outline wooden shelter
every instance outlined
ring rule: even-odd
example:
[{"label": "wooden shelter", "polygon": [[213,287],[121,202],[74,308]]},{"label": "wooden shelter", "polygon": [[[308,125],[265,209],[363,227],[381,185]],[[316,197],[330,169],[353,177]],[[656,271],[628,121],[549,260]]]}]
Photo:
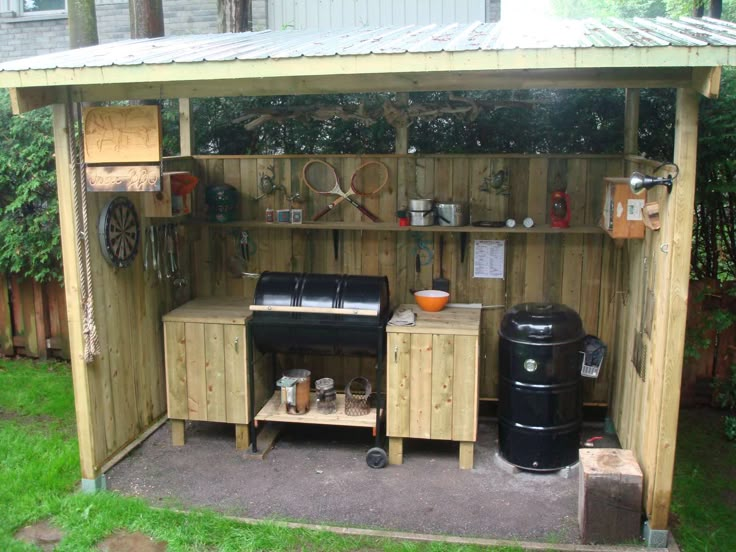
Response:
[{"label": "wooden shelter", "polygon": [[[80,217],[75,218],[75,175],[73,105],[83,102],[179,98],[182,127],[181,156],[163,161],[165,170],[184,170],[199,175],[203,183],[196,191],[195,214],[203,212],[204,187],[227,182],[241,191],[240,221],[226,225],[184,222],[192,296],[252,296],[252,282],[227,276],[226,262],[235,250],[232,230],[248,229],[258,247],[247,269],[384,274],[389,277],[393,305],[410,302],[416,280],[412,237],[394,222],[394,212],[416,194],[471,202],[471,210],[497,218],[530,216],[538,222],[534,228],[463,228],[446,235],[446,269],[454,301],[510,306],[526,301],[545,300],[566,303],[580,312],[587,330],[608,342],[610,352],[599,380],[586,386],[586,402],[607,405],[622,445],[634,452],[645,476],[644,506],[651,529],[667,529],[675,452],[688,290],[694,196],[699,96],[717,97],[721,67],[736,57],[736,24],[708,19],[561,21],[512,29],[503,23],[336,31],[291,31],[163,38],[103,45],[0,65],[0,85],[10,88],[14,110],[18,113],[53,104],[62,242],[82,476],[90,487],[98,486],[107,467],[166,419],[162,316],[177,304],[172,288],[144,271],[140,254],[130,268],[114,269],[101,257],[94,230],[101,208],[113,195],[124,195],[141,209],[145,194],[86,193],[89,232],[80,235]],[[306,214],[323,205],[303,189],[299,176],[307,156],[192,156],[190,98],[214,96],[511,89],[532,88],[626,88],[624,153],[616,155],[412,155],[405,153],[375,156],[388,167],[392,178],[387,192],[366,202],[386,223],[373,224],[355,210],[346,208],[319,225],[279,226],[263,224],[263,209],[280,201],[277,193],[257,202],[259,177],[271,166],[277,181],[307,197]],[[627,177],[633,170],[650,171],[658,164],[637,155],[638,88],[677,88],[675,144],[672,160],[681,169],[670,194],[660,187],[649,192],[648,201],[659,201],[660,231],[647,230],[643,239],[612,240],[600,227],[605,177]],[[505,239],[508,248],[505,280],[473,280],[471,248],[463,264],[456,235],[463,233],[473,239]],[[484,311],[481,330],[480,398],[497,397],[497,331],[502,309]],[[572,222],[569,230],[549,227],[548,191],[565,188],[572,198]],[[83,288],[90,285],[102,354],[86,363]],[[479,191],[480,181],[503,170],[509,175],[510,197]],[[345,179],[366,156],[326,156]],[[337,359],[331,369],[337,380],[348,379],[361,368]],[[90,240],[90,272],[79,271],[83,240]],[[444,227],[426,228],[426,242],[436,242]],[[341,230],[341,252],[333,257],[333,229]],[[418,275],[420,284],[429,285],[430,272]],[[143,215],[143,230],[158,220]],[[431,273],[440,273],[435,259]]]}]

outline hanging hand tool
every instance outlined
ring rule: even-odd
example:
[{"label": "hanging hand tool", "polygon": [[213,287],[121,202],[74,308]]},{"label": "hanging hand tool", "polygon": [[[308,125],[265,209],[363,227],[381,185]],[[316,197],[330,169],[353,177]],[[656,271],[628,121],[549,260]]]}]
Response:
[{"label": "hanging hand tool", "polygon": [[450,287],[450,283],[448,279],[444,278],[443,271],[444,236],[440,233],[439,240],[439,277],[434,279],[433,278],[432,287],[435,291],[436,290],[444,291],[449,293]]}]

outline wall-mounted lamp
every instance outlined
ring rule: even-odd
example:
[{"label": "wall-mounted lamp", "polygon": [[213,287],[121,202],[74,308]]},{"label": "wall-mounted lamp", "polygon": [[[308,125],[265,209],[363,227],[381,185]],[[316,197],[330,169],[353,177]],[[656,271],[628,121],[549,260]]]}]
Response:
[{"label": "wall-mounted lamp", "polygon": [[675,168],[675,175],[668,174],[666,177],[657,177],[648,175],[638,172],[633,172],[630,178],[630,185],[631,191],[635,194],[640,194],[653,187],[659,185],[663,185],[667,187],[668,193],[671,192],[673,181],[679,175],[679,167],[673,163],[663,163],[656,168],[653,172],[656,173],[665,166],[671,166]]}]

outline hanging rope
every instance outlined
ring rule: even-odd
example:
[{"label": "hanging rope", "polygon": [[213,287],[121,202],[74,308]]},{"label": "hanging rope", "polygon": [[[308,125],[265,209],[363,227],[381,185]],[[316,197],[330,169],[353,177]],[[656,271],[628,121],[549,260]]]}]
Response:
[{"label": "hanging rope", "polygon": [[76,117],[72,109],[71,103],[67,102],[68,137],[72,155],[72,192],[75,226],[77,230],[75,244],[79,271],[82,314],[82,327],[84,343],[84,359],[86,363],[92,362],[100,353],[100,346],[94,316],[94,300],[92,286],[92,278],[86,186],[86,178],[82,148],[81,111],[78,103]]}]

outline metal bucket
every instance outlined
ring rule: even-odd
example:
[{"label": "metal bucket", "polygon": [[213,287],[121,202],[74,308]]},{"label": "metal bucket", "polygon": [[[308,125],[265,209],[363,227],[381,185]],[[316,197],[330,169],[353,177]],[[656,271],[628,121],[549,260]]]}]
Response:
[{"label": "metal bucket", "polygon": [[281,402],[288,414],[294,414],[298,415],[308,413],[310,406],[310,391],[311,371],[303,369],[293,369],[285,371],[281,379],[276,382],[281,389]]},{"label": "metal bucket", "polygon": [[575,311],[563,305],[539,303],[527,303],[511,308],[502,321],[499,331],[500,340],[499,357],[500,384],[499,389],[499,450],[502,457],[512,464],[524,469],[539,471],[557,470],[577,462],[582,418],[582,385],[580,375],[582,346],[585,335],[580,317]]},{"label": "metal bucket", "polygon": [[437,203],[436,207],[437,215],[440,226],[463,226],[467,224],[466,219],[466,209],[463,203]]}]

